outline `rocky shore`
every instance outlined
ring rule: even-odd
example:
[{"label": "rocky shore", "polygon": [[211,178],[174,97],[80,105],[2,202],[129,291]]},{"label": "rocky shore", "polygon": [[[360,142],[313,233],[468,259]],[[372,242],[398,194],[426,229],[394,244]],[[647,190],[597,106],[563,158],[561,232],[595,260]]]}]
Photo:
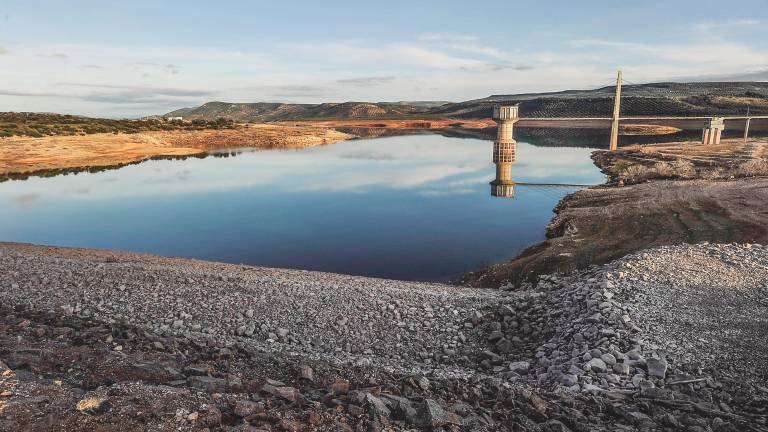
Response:
[{"label": "rocky shore", "polygon": [[565,276],[549,275],[516,289],[485,290],[310,272],[249,267],[112,252],[0,244],[0,430],[264,430],[535,430],[546,431],[639,430],[674,430],[723,431],[768,430],[768,340],[765,336],[767,311],[768,248],[757,245],[684,245],[653,249]]}]

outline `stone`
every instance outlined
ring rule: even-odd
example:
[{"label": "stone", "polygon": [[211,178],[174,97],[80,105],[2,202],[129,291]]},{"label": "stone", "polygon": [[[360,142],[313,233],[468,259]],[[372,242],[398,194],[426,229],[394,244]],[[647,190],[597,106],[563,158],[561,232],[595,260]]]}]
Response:
[{"label": "stone", "polygon": [[76,409],[84,414],[91,415],[95,416],[103,414],[109,411],[111,407],[111,403],[107,398],[103,397],[90,397],[80,400],[76,405]]},{"label": "stone", "polygon": [[406,398],[389,394],[381,394],[381,400],[386,404],[394,418],[400,420],[405,420],[414,425],[414,419],[417,413],[410,400]]},{"label": "stone", "polygon": [[668,366],[666,360],[662,358],[658,359],[652,358],[646,360],[646,365],[649,375],[660,379],[664,379],[666,375],[667,368]]},{"label": "stone", "polygon": [[209,405],[205,405],[200,411],[200,416],[198,419],[198,425],[202,428],[214,428],[220,425],[222,421],[222,413],[217,407]]},{"label": "stone", "polygon": [[611,354],[607,353],[600,356],[600,359],[603,360],[606,365],[610,365],[611,366],[617,363],[617,361],[615,357]]},{"label": "stone", "polygon": [[614,372],[615,373],[621,375],[628,375],[630,372],[630,367],[628,364],[624,363],[615,363],[612,368]]},{"label": "stone", "polygon": [[309,381],[314,381],[314,376],[313,370],[310,366],[306,365],[302,365],[300,368],[300,374],[301,378],[306,380]]},{"label": "stone", "polygon": [[560,421],[555,419],[551,419],[542,425],[541,430],[545,432],[571,432],[571,429],[564,424]]},{"label": "stone", "polygon": [[187,384],[191,387],[210,393],[221,393],[226,392],[227,384],[225,379],[217,378],[206,376],[192,376],[187,378]]},{"label": "stone", "polygon": [[332,395],[335,396],[344,395],[348,393],[350,389],[350,382],[346,380],[342,379],[336,379],[332,385],[331,383],[330,390]]},{"label": "stone", "polygon": [[431,399],[425,399],[422,403],[417,406],[414,420],[414,424],[419,427],[436,429],[448,425],[455,425],[459,426],[463,423],[461,417],[456,414],[446,411],[435,401]]},{"label": "stone", "polygon": [[629,417],[636,425],[646,427],[652,427],[656,425],[656,424],[651,417],[639,411],[629,412]]},{"label": "stone", "polygon": [[514,348],[514,346],[513,342],[508,339],[504,338],[497,342],[495,346],[497,351],[502,354],[507,354],[512,352]]},{"label": "stone", "polygon": [[372,417],[376,419],[389,419],[391,412],[384,402],[370,393],[365,393],[364,400],[364,404],[368,409]]},{"label": "stone", "polygon": [[261,390],[263,393],[267,393],[293,402],[297,401],[299,397],[299,393],[297,389],[293,387],[287,386],[274,386],[270,384],[265,384]]},{"label": "stone", "polygon": [[514,362],[510,363],[509,368],[511,371],[520,374],[527,374],[530,367],[529,363],[525,361],[516,361],[518,362]]},{"label": "stone", "polygon": [[607,370],[607,366],[603,360],[599,358],[593,358],[584,365],[584,370],[590,370],[595,372],[602,373]]},{"label": "stone", "polygon": [[300,432],[304,430],[303,424],[297,421],[288,420],[286,419],[281,419],[278,423],[279,430],[286,432]]},{"label": "stone", "polygon": [[562,378],[561,379],[561,383],[562,385],[570,387],[577,384],[578,382],[578,376],[571,374],[564,374]]},{"label": "stone", "polygon": [[236,415],[245,418],[250,416],[264,411],[265,407],[263,403],[255,402],[247,400],[238,400],[235,404],[234,410],[233,410]]}]

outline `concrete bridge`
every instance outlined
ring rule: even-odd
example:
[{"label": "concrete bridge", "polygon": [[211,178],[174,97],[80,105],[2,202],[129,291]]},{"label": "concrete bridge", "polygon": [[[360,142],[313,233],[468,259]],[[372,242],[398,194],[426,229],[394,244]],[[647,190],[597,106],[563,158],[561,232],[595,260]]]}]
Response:
[{"label": "concrete bridge", "polygon": [[[641,117],[641,116],[611,118],[606,117],[524,118],[507,118],[503,116],[511,112],[517,117],[520,108],[516,105],[495,107],[493,118],[499,125],[499,140],[508,139],[501,136],[507,132],[502,130],[502,126],[511,129],[516,122],[519,127],[552,127],[575,128],[616,128],[619,123],[626,125],[645,124],[676,127],[682,129],[702,129],[702,144],[719,144],[723,130],[727,129],[745,130],[745,138],[750,128],[761,130],[768,130],[768,116],[706,116],[690,117],[656,116]],[[611,149],[616,149],[616,136],[612,136]],[[611,135],[615,135],[614,130]]]}]

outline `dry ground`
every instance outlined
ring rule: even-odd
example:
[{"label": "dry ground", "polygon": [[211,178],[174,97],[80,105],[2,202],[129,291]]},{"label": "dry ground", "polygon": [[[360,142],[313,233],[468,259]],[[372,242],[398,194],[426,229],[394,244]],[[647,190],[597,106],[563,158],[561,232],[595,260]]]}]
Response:
[{"label": "dry ground", "polygon": [[353,136],[326,127],[306,125],[296,126],[269,124],[248,124],[229,129],[190,131],[149,131],[132,134],[102,134],[41,137],[43,138],[21,137],[0,138],[0,177],[15,174],[72,169],[117,166],[153,158],[198,155],[214,149],[251,147],[264,148],[299,148],[327,144],[350,138]]}]

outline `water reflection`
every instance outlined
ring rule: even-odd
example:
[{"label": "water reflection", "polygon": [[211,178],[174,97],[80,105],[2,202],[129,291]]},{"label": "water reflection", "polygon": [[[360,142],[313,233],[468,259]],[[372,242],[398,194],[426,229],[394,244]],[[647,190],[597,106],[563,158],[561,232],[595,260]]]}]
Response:
[{"label": "water reflection", "polygon": [[[488,195],[489,182],[494,180],[488,137],[484,139],[458,139],[430,133],[418,135],[355,140],[306,149],[281,151],[226,151],[204,159],[158,160],[111,170],[0,183],[0,240],[67,246],[105,248],[276,267],[285,267],[401,279],[442,280],[513,256],[526,247],[544,239],[544,230],[552,215],[552,209],[565,194],[578,188],[556,190],[518,186],[513,200],[496,199]],[[600,183],[604,178],[589,158],[592,148],[537,146],[520,139],[515,146],[515,176],[526,182],[551,183]],[[495,177],[511,180],[511,162]],[[510,160],[505,148],[500,160]]]}]

